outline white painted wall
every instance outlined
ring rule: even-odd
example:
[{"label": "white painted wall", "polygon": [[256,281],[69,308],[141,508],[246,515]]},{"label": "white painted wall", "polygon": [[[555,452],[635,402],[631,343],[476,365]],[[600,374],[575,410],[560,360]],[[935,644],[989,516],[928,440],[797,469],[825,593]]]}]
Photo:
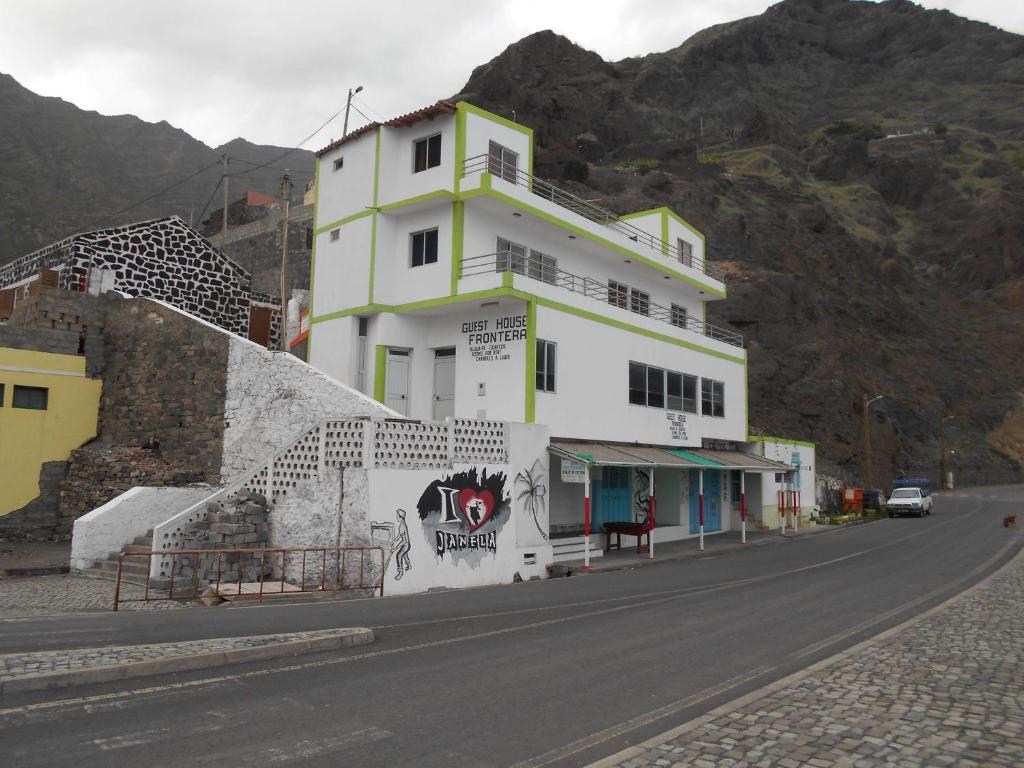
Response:
[{"label": "white painted wall", "polygon": [[[451,282],[452,226],[452,204],[444,202],[421,209],[401,209],[379,216],[375,260],[374,297],[375,303],[400,304],[426,299],[433,299],[449,295]],[[411,259],[411,234],[434,228],[438,229],[438,259],[436,263],[413,267]]]},{"label": "white painted wall", "polygon": [[[548,424],[553,435],[576,438],[647,442],[670,445],[700,446],[702,437],[736,440],[745,439],[745,378],[743,365],[679,347],[620,329],[600,325],[567,313],[540,307],[537,311],[537,338],[555,342],[559,346],[555,393],[536,392],[536,422]],[[684,439],[673,439],[669,411],[630,404],[628,398],[628,364],[630,360],[725,382],[725,418],[715,418],[698,414],[685,414],[686,435]]]},{"label": "white painted wall", "polygon": [[466,116],[466,160],[489,153],[489,141],[495,141],[508,149],[518,154],[518,168],[527,173],[533,173],[529,166],[530,136],[525,132],[511,128],[469,111]]},{"label": "white painted wall", "polygon": [[341,226],[339,240],[331,242],[329,230],[317,235],[316,247],[315,270],[313,278],[313,304],[312,313],[314,317],[353,307],[370,304],[369,289],[370,258],[373,216],[366,216]]},{"label": "white painted wall", "polygon": [[152,528],[178,512],[202,500],[213,492],[211,486],[196,486],[184,487],[134,487],[74,521],[70,559],[71,569],[83,570],[92,566],[95,561],[104,559],[113,552],[119,551]]},{"label": "white painted wall", "polygon": [[[369,131],[319,158],[319,184],[315,220],[317,228],[324,227],[343,218],[363,211],[373,204],[373,188],[376,136],[376,131]],[[335,172],[333,163],[340,157],[344,158],[343,167]]]},{"label": "white painted wall", "polygon": [[225,484],[230,483],[260,460],[285,447],[288,442],[318,421],[331,418],[356,418],[363,417],[394,418],[398,415],[375,401],[288,354],[270,351],[248,340],[232,335],[229,344],[225,410],[225,429],[221,481]]},{"label": "white painted wall", "polygon": [[[543,426],[509,425],[511,430],[510,464],[474,467],[480,472],[505,474],[504,490],[509,507],[494,516],[477,530],[477,535],[495,535],[495,550],[466,550],[437,554],[437,531],[468,534],[468,526],[460,523],[441,524],[441,515],[435,511],[422,520],[417,511],[418,501],[434,482],[448,479],[450,472],[441,470],[408,471],[398,470],[367,470],[370,521],[393,526],[396,537],[402,523],[396,510],[404,510],[410,546],[408,555],[411,567],[398,579],[397,552],[390,557],[385,575],[385,594],[408,594],[440,587],[455,588],[512,582],[516,572],[524,579],[545,576],[545,566],[552,561],[550,543],[536,530],[548,531],[547,509],[538,507],[536,523],[528,505],[518,498],[518,490],[525,490],[524,481],[515,479],[521,471],[531,469],[536,461],[546,467],[547,430]],[[472,470],[474,465],[455,465],[453,472]],[[360,540],[368,541],[368,531]],[[547,474],[542,470],[533,477]]]},{"label": "white painted wall", "polygon": [[[378,204],[383,205],[404,200],[443,189],[452,190],[454,185],[455,119],[454,113],[420,121],[409,127],[382,127],[381,161]],[[417,141],[441,133],[441,165],[414,173],[414,146]]]}]

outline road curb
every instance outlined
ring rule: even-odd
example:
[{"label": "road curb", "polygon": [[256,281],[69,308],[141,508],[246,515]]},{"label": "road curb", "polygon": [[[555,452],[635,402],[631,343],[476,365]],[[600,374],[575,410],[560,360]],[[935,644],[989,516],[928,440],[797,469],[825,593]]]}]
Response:
[{"label": "road curb", "polygon": [[0,680],[0,695],[21,692],[47,690],[78,685],[101,683],[163,674],[203,670],[221,666],[330,651],[348,647],[366,645],[374,642],[374,630],[367,628],[346,628],[318,634],[318,636],[262,646],[240,648],[161,659],[131,662],[116,666],[93,667],[70,671],[49,672]]},{"label": "road curb", "polygon": [[70,568],[67,564],[60,566],[22,567],[12,568],[8,568],[0,570],[0,579],[8,579],[37,576],[58,575],[62,575],[70,573]]},{"label": "road curb", "polygon": [[928,610],[810,666],[728,702],[705,714],[597,761],[587,764],[584,768],[613,768],[627,761],[641,756],[667,742],[703,726],[709,722],[741,709],[749,704],[776,693],[848,658],[875,644],[901,632],[983,588],[992,580],[1024,556],[1024,548],[1020,548],[1004,564],[976,584],[961,592],[950,597]]}]

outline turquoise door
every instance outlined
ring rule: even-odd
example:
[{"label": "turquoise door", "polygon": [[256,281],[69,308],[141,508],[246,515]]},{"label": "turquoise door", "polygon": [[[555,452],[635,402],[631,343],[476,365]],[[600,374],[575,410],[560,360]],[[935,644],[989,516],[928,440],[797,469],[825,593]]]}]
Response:
[{"label": "turquoise door", "polygon": [[690,533],[695,534],[699,532],[700,486],[699,472],[703,472],[704,480],[704,532],[721,531],[721,472],[717,470],[688,470],[690,486]]},{"label": "turquoise door", "polygon": [[699,533],[699,470],[686,470],[683,482],[689,482],[689,533],[694,534]]},{"label": "turquoise door", "polygon": [[721,531],[721,510],[722,484],[721,480],[722,472],[718,470],[704,470],[705,514],[705,531]]},{"label": "turquoise door", "polygon": [[596,533],[601,531],[605,522],[627,522],[632,520],[630,480],[630,469],[625,467],[602,467],[601,478],[595,479],[593,491],[592,531]]}]

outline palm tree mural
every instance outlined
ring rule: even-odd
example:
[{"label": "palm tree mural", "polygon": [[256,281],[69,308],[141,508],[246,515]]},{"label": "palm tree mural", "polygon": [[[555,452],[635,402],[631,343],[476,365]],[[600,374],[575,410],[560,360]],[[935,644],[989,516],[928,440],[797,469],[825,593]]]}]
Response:
[{"label": "palm tree mural", "polygon": [[539,460],[535,460],[531,468],[527,470],[523,470],[518,473],[514,481],[515,487],[518,492],[517,499],[523,501],[525,508],[532,516],[538,531],[545,541],[549,539],[548,533],[543,530],[540,524],[538,515],[545,512],[545,497],[546,489],[543,483],[544,479],[543,466]]}]

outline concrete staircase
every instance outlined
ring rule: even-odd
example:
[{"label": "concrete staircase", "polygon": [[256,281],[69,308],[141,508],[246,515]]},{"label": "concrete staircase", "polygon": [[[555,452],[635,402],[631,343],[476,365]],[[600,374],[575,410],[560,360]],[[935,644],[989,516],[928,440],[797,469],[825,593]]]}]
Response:
[{"label": "concrete staircase", "polygon": [[[149,558],[140,557],[136,558],[125,558],[122,568],[122,581],[139,585],[145,585],[149,567]],[[90,568],[83,571],[83,575],[95,578],[116,580],[120,551],[112,553],[104,560],[98,561]],[[146,534],[136,537],[123,551],[128,554],[137,553],[147,553],[152,551],[153,531],[151,528]]]}]

